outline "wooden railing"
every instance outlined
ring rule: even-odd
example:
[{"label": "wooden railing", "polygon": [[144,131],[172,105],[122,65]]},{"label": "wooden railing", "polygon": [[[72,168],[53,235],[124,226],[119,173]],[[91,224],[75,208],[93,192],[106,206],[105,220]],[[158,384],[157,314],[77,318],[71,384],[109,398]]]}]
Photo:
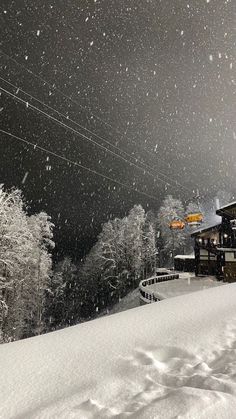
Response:
[{"label": "wooden railing", "polygon": [[167,272],[163,271],[165,272],[158,272],[157,275],[147,279],[141,281],[139,285],[140,298],[143,302],[147,303],[156,302],[160,300],[160,298],[158,298],[158,293],[154,291],[149,288],[148,290],[148,287],[157,283],[177,279],[179,279],[179,274],[174,273],[174,274]]}]

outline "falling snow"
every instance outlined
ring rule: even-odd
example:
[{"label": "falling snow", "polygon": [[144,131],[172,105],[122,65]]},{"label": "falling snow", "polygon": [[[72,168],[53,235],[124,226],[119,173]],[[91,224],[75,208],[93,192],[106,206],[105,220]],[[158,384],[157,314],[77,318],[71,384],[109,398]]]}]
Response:
[{"label": "falling snow", "polygon": [[[71,240],[78,240],[83,250],[86,241],[110,217],[124,215],[134,203],[141,202],[145,208],[157,209],[163,194],[172,194],[187,200],[197,184],[203,196],[212,195],[219,189],[233,190],[236,174],[234,162],[235,144],[235,63],[236,55],[234,42],[235,26],[235,1],[163,1],[112,2],[112,7],[107,7],[100,0],[89,2],[72,2],[66,5],[42,0],[40,5],[23,5],[3,0],[3,23],[1,27],[1,49],[14,59],[2,55],[1,87],[16,96],[18,100],[2,92],[1,97],[1,112],[4,129],[32,143],[33,147],[4,137],[1,152],[4,157],[1,166],[2,173],[10,173],[8,180],[3,174],[0,181],[12,185],[20,185],[26,172],[30,173],[23,185],[26,196],[38,202],[56,218],[60,209],[60,231],[67,232],[71,225]],[[64,157],[69,161],[63,161],[50,154],[50,162],[45,162],[45,152],[39,151],[38,146]],[[95,174],[73,164],[73,161],[94,171]],[[33,109],[31,105],[37,107],[57,121]],[[106,179],[104,175],[129,187],[123,186]],[[176,188],[176,180],[184,185]],[[69,219],[65,230],[64,219]],[[136,189],[149,195],[142,195]],[[13,150],[9,153],[9,143]]]},{"label": "falling snow", "polygon": [[[81,321],[90,318],[106,308],[138,282],[148,270],[155,272],[158,263],[172,264],[175,243],[185,248],[168,227],[172,217],[183,220],[191,205],[206,213],[206,223],[210,223],[215,197],[225,199],[225,203],[235,199],[236,157],[236,122],[235,115],[236,95],[235,0],[145,0],[42,1],[38,2],[2,0],[2,12],[0,29],[1,53],[0,95],[1,99],[0,156],[0,184],[9,190],[20,189],[24,198],[18,211],[10,211],[9,233],[13,239],[8,259],[1,263],[0,311],[5,315],[4,297],[13,310],[9,318],[9,336],[2,333],[2,316],[0,312],[0,342],[32,334],[31,326],[35,332],[72,324],[56,318],[60,310],[67,314],[65,303],[75,307],[70,321]],[[153,387],[163,374],[163,362],[154,358],[149,350],[135,355],[137,359],[126,358],[117,378],[119,387],[122,371],[134,371],[143,386],[129,403],[109,411],[109,400],[117,399],[117,388],[107,382],[108,398],[103,406],[93,400],[83,399],[80,406],[86,417],[132,416],[136,408],[143,412],[143,403],[151,400],[159,413],[158,399],[162,390],[161,403],[165,410],[168,403],[165,392],[172,386],[171,364],[167,364],[165,390],[162,381],[153,400]],[[210,374],[213,370],[190,354],[184,380],[184,392],[191,408],[199,413],[199,394],[204,392],[203,402],[207,402],[206,387],[211,379],[210,397],[217,417],[219,401],[233,401],[234,379],[227,395],[228,382],[220,377],[222,391],[218,394],[218,375]],[[42,274],[47,263],[40,253],[51,246],[41,221],[48,213],[54,226],[55,249],[48,259],[48,274]],[[54,391],[56,383],[52,380],[56,405],[51,406],[46,385],[36,398],[37,410],[44,394],[45,418],[50,408],[56,413],[64,395]],[[18,413],[18,403],[13,406],[18,417],[37,416],[38,411],[32,409],[32,386],[27,378],[24,382],[27,388],[30,403],[27,407],[23,396],[19,398],[23,413]],[[76,262],[75,269],[67,282],[55,267],[65,256]],[[24,311],[30,300],[29,289],[32,283],[33,297],[40,291],[46,291],[43,301],[35,303],[37,319],[33,327],[33,310]],[[183,406],[180,402],[181,386],[178,380],[169,395],[179,407],[170,417],[184,416]],[[68,409],[63,411],[65,417],[70,416],[71,403],[79,397],[78,382],[73,382],[65,399]],[[164,206],[163,217],[157,218],[162,201],[175,203],[175,215],[169,214],[170,220],[164,219],[167,212]],[[12,214],[18,214],[23,207],[25,211],[16,241]],[[40,324],[47,311],[38,309],[53,299],[49,325]],[[129,379],[120,394],[125,397],[134,391],[133,381]],[[20,250],[24,246],[24,264],[11,257],[16,248]],[[12,369],[13,382],[21,370],[25,372],[24,362],[16,366],[13,361]],[[30,232],[27,219],[39,213],[38,223]],[[11,394],[6,390],[6,412],[12,413]],[[214,318],[215,308],[213,303],[206,311],[212,310],[212,330],[219,332]],[[185,311],[201,323],[198,296],[195,314]],[[32,266],[29,270],[28,251],[31,246],[24,244],[29,239],[32,245]],[[101,371],[101,361],[106,362],[106,349],[102,359],[98,350],[97,372]],[[161,372],[154,381],[146,374],[159,368]],[[232,369],[235,348],[231,348],[228,365]],[[204,322],[203,347],[208,333],[209,323]],[[98,373],[95,379],[100,397],[104,392],[100,385]],[[188,241],[188,250],[192,245],[186,228],[182,239]],[[1,290],[3,279],[9,288],[6,293]],[[8,253],[8,235],[2,234],[6,248]],[[78,418],[78,402],[71,415]],[[39,280],[42,275],[49,278],[42,283],[41,290]],[[81,347],[94,362],[80,338]],[[65,354],[70,353],[68,343],[65,339]],[[213,359],[217,352],[213,335]],[[222,307],[220,291],[216,303]],[[28,357],[29,371],[35,368]],[[184,318],[176,305],[181,319],[181,331]],[[170,354],[172,365],[174,351],[171,345]],[[194,386],[189,385],[190,369]],[[102,368],[108,376],[110,366]],[[223,311],[232,314],[227,304]],[[75,305],[75,291],[80,297]],[[127,342],[120,342],[125,352]],[[48,335],[62,336],[61,331]],[[21,316],[15,315],[15,304]],[[222,356],[218,361],[222,372]],[[67,398],[72,388],[73,398]],[[17,265],[16,275],[11,269]],[[89,372],[85,362],[83,371]],[[143,375],[137,365],[145,370]],[[41,363],[45,371],[44,357]],[[10,392],[12,380],[8,380]],[[89,386],[82,385],[86,392]],[[184,337],[189,341],[189,333]]]}]

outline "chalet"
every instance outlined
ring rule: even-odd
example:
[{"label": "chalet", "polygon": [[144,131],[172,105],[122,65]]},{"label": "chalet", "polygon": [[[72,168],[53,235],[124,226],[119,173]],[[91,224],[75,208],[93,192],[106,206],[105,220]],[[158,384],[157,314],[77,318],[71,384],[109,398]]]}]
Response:
[{"label": "chalet", "polygon": [[215,275],[218,279],[222,279],[226,282],[236,282],[236,201],[217,210],[216,212],[222,219],[220,223],[204,228],[197,230],[191,235],[195,240],[194,251],[195,249],[195,271],[196,275]]},{"label": "chalet", "polygon": [[189,254],[191,255],[176,255],[174,258],[174,269],[177,271],[190,272],[194,272],[195,268],[195,255],[193,254]]}]

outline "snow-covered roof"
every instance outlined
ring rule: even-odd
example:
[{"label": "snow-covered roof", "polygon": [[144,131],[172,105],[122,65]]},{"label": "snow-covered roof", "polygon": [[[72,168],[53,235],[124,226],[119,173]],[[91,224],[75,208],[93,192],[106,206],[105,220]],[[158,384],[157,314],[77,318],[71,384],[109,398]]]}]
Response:
[{"label": "snow-covered roof", "polygon": [[193,254],[189,254],[191,255],[177,255],[173,258],[176,259],[195,259],[195,255]]},{"label": "snow-covered roof", "polygon": [[218,211],[227,209],[235,206],[236,208],[236,201],[231,201],[233,202],[229,203],[228,204],[221,207],[216,211]]},{"label": "snow-covered roof", "polygon": [[191,235],[192,237],[198,234],[202,233],[212,230],[216,229],[214,230],[217,230],[221,225],[221,223],[216,223],[218,224],[207,225],[209,226],[203,226],[200,228],[196,230],[195,229],[193,233],[191,233]]},{"label": "snow-covered roof", "polygon": [[158,417],[168,419],[176,417],[217,419],[221,418],[234,419],[236,408],[235,390],[236,386],[236,375],[235,352],[236,284],[230,284],[162,301],[44,335],[12,343],[0,345],[0,417],[5,418],[57,419],[88,418],[104,419],[116,417],[142,419]]},{"label": "snow-covered roof", "polygon": [[216,214],[221,216],[222,215],[226,215],[233,216],[233,214],[227,213],[227,209],[228,211],[233,209],[235,210],[234,213],[236,210],[236,201],[234,201],[222,207],[217,210],[216,209]]}]

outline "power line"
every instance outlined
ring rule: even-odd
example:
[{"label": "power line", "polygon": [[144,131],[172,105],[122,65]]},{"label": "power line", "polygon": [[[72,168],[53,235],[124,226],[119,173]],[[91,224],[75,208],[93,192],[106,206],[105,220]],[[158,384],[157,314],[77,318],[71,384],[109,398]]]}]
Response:
[{"label": "power line", "polygon": [[[10,85],[19,91],[21,91],[26,95],[38,102],[49,109],[55,112],[62,117],[69,121],[70,121],[81,128],[87,131],[91,134],[97,137],[103,141],[116,149],[120,152],[131,158],[136,161],[136,164],[138,162],[144,166],[149,170],[149,169],[153,169],[140,160],[106,140],[105,138],[98,135],[87,129],[87,128],[68,117],[56,109],[46,104],[31,94],[28,93],[24,90],[15,85],[1,77],[0,78],[1,80]],[[155,178],[156,178],[156,175],[145,169],[141,168],[135,164],[127,160],[124,161],[126,161],[130,164],[140,169],[145,173],[147,173],[151,176]],[[93,141],[93,140],[86,136],[84,136],[85,138],[86,139],[94,143],[98,146],[103,148],[103,146],[99,143]],[[162,176],[168,178],[166,175],[161,172],[157,172],[158,176]],[[106,148],[105,149],[105,150],[113,154],[114,152]],[[79,135],[83,136],[84,134],[78,132]],[[123,159],[125,159],[121,156],[116,156]],[[166,183],[170,186],[167,181],[164,182]],[[174,184],[178,183],[176,180]],[[184,186],[180,184],[180,186],[184,187]]]},{"label": "power line", "polygon": [[[23,68],[29,73],[33,75],[39,80],[43,82],[43,83],[47,85],[51,88],[57,91],[66,98],[76,105],[87,111],[86,107],[82,105],[73,99],[69,96],[68,96],[62,91],[54,85],[48,82],[40,76],[37,74],[36,74],[29,69],[24,65],[21,63],[20,63],[12,57],[10,56],[2,50],[0,50],[0,53],[6,56],[8,59],[13,61],[18,65]],[[109,123],[105,121],[101,118],[97,116],[90,111],[91,115],[92,115],[103,123],[111,128],[114,128]]]},{"label": "power line", "polygon": [[[0,90],[8,95],[14,99],[26,105],[26,107],[31,108],[36,111],[42,114],[49,119],[66,129],[71,131],[77,135],[78,135],[84,138],[101,148],[115,156],[123,160],[129,164],[135,167],[136,167],[143,172],[148,174],[154,178],[156,177],[151,173],[140,167],[134,163],[129,161],[123,157],[110,150],[104,146],[100,144],[69,126],[65,124],[61,121],[48,114],[42,110],[36,107],[28,102],[17,96],[5,89],[0,86]],[[171,186],[169,183],[160,178],[158,179],[163,182],[166,185]]]},{"label": "power line", "polygon": [[[45,106],[49,109],[55,112],[67,120],[68,120],[82,128],[90,132],[91,134],[96,136],[111,146],[124,153],[124,154],[138,162],[147,168],[148,170],[142,168],[136,164],[126,159],[122,156],[118,155],[111,150],[107,148],[81,133],[77,131],[73,130],[73,128],[66,125],[68,129],[71,129],[79,135],[85,139],[89,141],[108,152],[123,160],[137,168],[143,172],[151,176],[155,179],[158,179],[164,183],[169,186],[171,186],[171,184],[165,180],[161,179],[160,175],[164,177],[170,181],[174,184],[174,186],[178,185],[182,188],[188,191],[192,191],[176,180],[174,180],[161,172],[156,171],[158,178],[157,178],[155,174],[151,173],[150,170],[156,170],[149,166],[140,160],[134,157],[120,148],[115,146],[102,137],[101,137],[79,124],[75,121],[69,118],[57,110],[46,104],[37,98],[15,85],[1,77],[0,79],[7,83],[16,89],[22,91],[26,95]],[[32,105],[9,92],[7,92],[16,98],[17,100],[22,101],[30,106],[34,109],[36,109],[40,112],[44,112],[37,108]],[[52,117],[56,121],[61,124],[64,124],[60,121],[59,121]],[[49,118],[52,116],[47,114]]]},{"label": "power line", "polygon": [[[21,91],[26,95],[30,97],[34,100],[40,103],[49,109],[55,112],[59,115],[67,120],[72,122],[89,133],[103,141],[116,149],[130,157],[136,161],[139,161],[137,158],[131,155],[110,142],[103,137],[95,133],[81,124],[76,121],[73,120],[56,109],[45,103],[31,94],[27,92],[18,86],[17,86],[5,79],[1,77],[0,78],[1,80],[10,85],[19,91]],[[140,163],[145,164],[141,160]]]},{"label": "power line", "polygon": [[[62,96],[66,98],[76,105],[79,106],[87,112],[87,108],[76,101],[69,96],[68,96],[54,85],[48,82],[40,76],[36,74],[30,70],[24,65],[16,60],[12,57],[5,53],[4,51],[0,50],[0,53],[4,55],[10,60],[11,60],[24,69],[29,73],[34,76],[52,89],[59,92]],[[118,133],[123,137],[125,135],[104,120],[93,113],[92,113],[90,109],[88,108],[92,116],[99,120],[103,123],[111,128]],[[153,153],[152,153],[148,150],[145,148],[143,148],[138,145],[138,147],[144,150],[148,153],[153,157]],[[132,140],[128,138],[129,141],[135,144],[137,148],[137,144]],[[162,159],[159,158],[159,160],[165,163]],[[86,129],[87,130],[88,129],[84,127],[84,129]],[[163,174],[163,176],[167,176],[165,175]]]},{"label": "power line", "polygon": [[[15,85],[1,77],[0,78],[0,79],[7,83],[16,89],[21,91],[26,95],[30,97],[36,101],[40,103],[49,109],[57,113],[57,114],[77,125],[81,128],[108,144],[119,151],[119,152],[123,153],[130,158],[141,164],[147,168],[149,171],[150,169],[154,171],[157,169],[147,165],[146,163],[134,156],[128,153],[124,150],[109,142],[108,140],[101,136],[88,129],[82,125],[63,114],[61,112],[47,104],[46,104],[31,94],[28,93],[24,90]],[[170,178],[165,174],[159,171],[155,171],[159,177],[160,175],[167,178],[167,179],[172,181],[172,179]],[[175,185],[178,184],[183,188],[186,188],[182,184],[177,181],[174,181]],[[155,174],[152,175],[155,176]]]},{"label": "power line", "polygon": [[[26,70],[27,72],[35,77],[42,82],[47,85],[52,89],[59,92],[63,97],[69,100],[76,105],[80,107],[86,111],[89,109],[90,114],[97,119],[114,130],[114,131],[118,133],[123,137],[125,134],[121,132],[116,128],[115,128],[110,124],[108,123],[103,119],[91,112],[91,110],[82,105],[78,102],[67,95],[53,84],[50,83],[43,78],[37,74],[36,74],[31,70],[21,63],[20,64],[17,60],[10,56],[2,50],[0,50],[0,53],[7,57],[10,60],[14,62],[19,66]],[[152,157],[153,157],[153,151],[149,151],[148,149],[137,144],[134,141],[127,137],[127,140],[133,143],[137,147],[145,151]],[[159,158],[157,159],[161,161],[165,164],[165,161]]]},{"label": "power line", "polygon": [[66,157],[52,151],[40,146],[20,137],[13,134],[7,131],[0,129],[0,132],[18,140],[34,148],[34,150],[38,149],[64,161],[70,164],[78,167],[91,173],[99,176],[105,179],[117,184],[122,187],[129,189],[145,196],[149,198],[158,202],[158,199],[152,195],[146,193],[139,190],[119,181],[114,179],[95,170],[90,168],[70,159],[66,158]]},{"label": "power line", "polygon": [[[31,94],[27,92],[18,86],[17,86],[5,79],[1,77],[0,78],[1,80],[10,85],[19,91],[21,91],[26,95],[30,97],[34,100],[40,103],[49,109],[55,112],[59,115],[67,120],[72,122],[76,125],[108,144],[123,153],[137,161],[138,161],[138,159],[131,155],[127,153],[123,150],[111,143],[103,137],[97,134],[80,124],[76,121],[73,120],[56,109],[45,103]],[[146,164],[141,161],[139,161],[143,164]]]}]

